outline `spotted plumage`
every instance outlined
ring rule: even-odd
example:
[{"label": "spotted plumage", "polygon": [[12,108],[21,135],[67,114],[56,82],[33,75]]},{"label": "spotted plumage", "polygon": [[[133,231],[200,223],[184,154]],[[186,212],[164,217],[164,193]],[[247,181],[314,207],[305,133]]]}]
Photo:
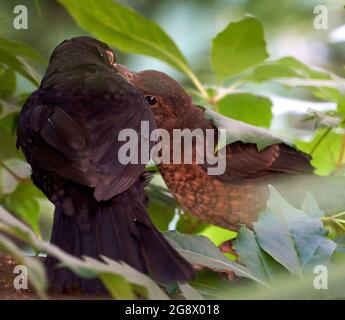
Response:
[{"label": "spotted plumage", "polygon": [[[283,143],[271,145],[260,152],[255,144],[245,143],[238,141],[226,146],[226,171],[220,175],[211,176],[207,174],[208,163],[202,164],[193,163],[169,164],[159,164],[160,171],[170,191],[184,208],[204,221],[237,231],[243,223],[251,228],[253,222],[257,220],[258,214],[265,209],[269,194],[267,185],[272,184],[292,203],[300,206],[307,192],[312,190],[317,195],[321,205],[327,202],[326,208],[344,207],[343,195],[339,196],[338,184],[345,185],[341,179],[328,179],[327,183],[319,177],[313,174],[314,169],[310,162],[310,156],[290,146]],[[192,99],[176,81],[164,73],[151,70],[135,73],[120,65],[116,65],[117,69],[147,97],[155,97],[156,103],[150,106],[155,115],[155,121],[158,128],[164,128],[172,134],[174,129],[202,129],[203,134],[208,129],[216,129],[212,122],[206,119],[204,109],[193,104]],[[341,199],[336,203],[330,196],[335,194]],[[173,142],[171,141],[171,152],[173,152]],[[193,149],[195,155],[196,149],[194,144]]]}]

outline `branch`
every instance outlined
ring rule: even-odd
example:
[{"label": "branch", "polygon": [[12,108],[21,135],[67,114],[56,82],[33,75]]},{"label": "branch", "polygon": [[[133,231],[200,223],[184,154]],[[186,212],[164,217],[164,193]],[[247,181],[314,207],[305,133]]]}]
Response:
[{"label": "branch", "polygon": [[344,154],[345,150],[345,130],[343,134],[342,141],[341,149],[340,151],[338,160],[336,166],[336,170],[339,170],[343,161]]},{"label": "branch", "polygon": [[314,155],[313,154],[316,150],[320,144],[324,139],[329,134],[332,129],[332,127],[328,127],[327,129],[319,139],[313,147],[310,152],[310,155]]}]

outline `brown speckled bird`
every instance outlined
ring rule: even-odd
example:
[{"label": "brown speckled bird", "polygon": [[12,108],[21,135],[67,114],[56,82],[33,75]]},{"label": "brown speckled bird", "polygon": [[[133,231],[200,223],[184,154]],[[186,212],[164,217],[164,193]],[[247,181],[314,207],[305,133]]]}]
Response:
[{"label": "brown speckled bird", "polygon": [[[286,144],[282,143],[272,145],[259,152],[255,144],[238,142],[227,145],[226,150],[226,169],[223,174],[210,176],[206,170],[209,165],[191,164],[160,164],[159,169],[169,189],[183,207],[202,220],[214,224],[233,230],[238,230],[242,223],[250,227],[257,218],[258,214],[265,208],[268,197],[268,184],[272,184],[293,204],[299,207],[308,190],[317,195],[319,202],[329,209],[336,211],[344,206],[343,193],[344,179],[328,179],[327,185],[322,178],[313,174],[314,169],[310,163],[310,156]],[[198,106],[194,105],[191,98],[177,81],[162,72],[150,70],[135,73],[120,65],[115,65],[122,75],[139,89],[146,97],[155,115],[155,120],[157,127],[167,129],[171,134],[173,129],[202,129],[205,133],[205,129],[215,129],[213,122],[205,118],[205,110]],[[329,198],[330,193],[339,195],[340,202],[336,203]],[[195,144],[192,151],[196,152]]]}]

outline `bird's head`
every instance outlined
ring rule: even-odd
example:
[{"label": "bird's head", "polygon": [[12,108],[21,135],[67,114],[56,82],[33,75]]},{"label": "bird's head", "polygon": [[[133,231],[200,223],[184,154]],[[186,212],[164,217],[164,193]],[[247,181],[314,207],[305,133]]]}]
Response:
[{"label": "bird's head", "polygon": [[184,117],[188,111],[188,107],[192,102],[191,98],[179,83],[165,73],[153,70],[147,70],[136,73],[121,65],[115,63],[114,66],[124,78],[142,92],[155,115],[155,121],[158,128],[183,128]]},{"label": "bird's head", "polygon": [[82,36],[84,37],[76,37],[64,41],[56,47],[51,56],[46,74],[59,73],[79,72],[81,73],[85,70],[90,70],[104,68],[113,68],[113,64],[115,63],[115,56],[110,48],[105,43],[90,37]]}]

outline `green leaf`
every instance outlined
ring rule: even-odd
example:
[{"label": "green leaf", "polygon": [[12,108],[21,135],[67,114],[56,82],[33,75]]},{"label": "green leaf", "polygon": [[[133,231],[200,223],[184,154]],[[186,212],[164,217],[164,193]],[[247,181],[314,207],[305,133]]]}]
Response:
[{"label": "green leaf", "polygon": [[345,254],[345,236],[341,236],[334,239],[334,240],[337,245],[336,251],[341,253],[344,254]]},{"label": "green leaf", "polygon": [[[221,300],[225,299],[231,289],[237,290],[239,286],[235,286],[233,282],[229,280],[220,274],[206,270],[198,272],[195,280],[190,282],[194,289],[195,289],[207,299],[213,300],[218,299],[216,300]],[[254,283],[255,288],[257,285],[257,283]]]},{"label": "green leaf", "polygon": [[213,69],[218,79],[222,80],[226,78],[237,74],[245,70],[250,67],[263,61],[268,57],[265,44],[263,28],[260,22],[254,17],[249,16],[240,21],[231,23],[220,33],[213,39],[211,53],[211,60]]},{"label": "green leaf", "polygon": [[[140,272],[128,265],[122,262],[118,262],[110,259],[106,257],[102,256],[102,258],[105,262],[105,266],[109,267],[111,273],[120,275],[125,278],[128,282],[134,286],[133,288],[140,287],[144,289],[139,292],[144,293],[148,299],[158,300],[157,299],[163,300],[170,299],[157,284],[148,276]],[[93,260],[98,263],[99,268],[103,268],[99,261]]]},{"label": "green leaf", "polygon": [[174,209],[160,204],[154,201],[150,201],[147,209],[149,213],[150,217],[157,228],[162,231],[168,230],[169,223],[170,223],[174,216]]},{"label": "green leaf", "polygon": [[6,39],[2,38],[0,38],[0,48],[17,56],[20,56],[32,59],[43,64],[47,64],[47,60],[39,53],[30,47],[21,43]]},{"label": "green leaf", "polygon": [[[311,269],[317,264],[327,265],[336,247],[336,243],[324,237],[326,233],[321,220],[309,216],[301,210],[299,210],[290,205],[272,186],[269,186],[270,193],[270,197],[267,203],[267,210],[259,216],[259,221],[253,224],[259,246],[292,273],[301,276],[305,272]],[[318,213],[321,210],[317,208]]]},{"label": "green leaf", "polygon": [[0,155],[0,161],[11,158],[16,158],[23,159],[22,153],[16,149],[16,128],[18,116],[18,112],[10,113],[4,117],[0,118],[0,141],[2,141]]},{"label": "green leaf", "polygon": [[41,0],[34,0],[36,11],[39,18],[41,19],[42,15],[41,11],[41,7],[42,5]]},{"label": "green leaf", "polygon": [[338,89],[334,88],[324,87],[310,87],[307,89],[310,89],[316,97],[326,101],[332,101],[338,104],[338,109],[341,113],[341,111],[339,107],[340,105],[344,105],[345,101],[345,95],[344,98],[341,94]]},{"label": "green leaf", "polygon": [[314,123],[315,128],[324,127],[335,127],[339,125],[341,123],[342,119],[339,117],[315,110],[311,108],[308,108],[308,112],[313,114],[315,125]]},{"label": "green leaf", "polygon": [[340,78],[337,80],[326,80],[312,79],[290,78],[279,78],[275,79],[276,84],[277,83],[287,87],[303,87],[308,89],[312,92],[314,92],[320,95],[320,92],[324,91],[328,91],[333,89],[341,93],[342,94],[345,90],[345,80],[344,80]]},{"label": "green leaf", "polygon": [[187,63],[183,55],[168,35],[162,30],[158,24],[140,15],[132,9],[110,0],[90,0],[81,2],[72,0],[58,0],[68,11],[81,27],[89,32],[96,37],[110,45],[120,50],[127,52],[151,56],[157,58],[166,62],[180,71],[184,71]]},{"label": "green leaf", "polygon": [[[168,230],[168,226],[174,216],[176,207],[178,207],[178,205],[172,196],[166,188],[160,186],[153,183],[153,181],[144,189],[149,197],[150,201],[149,202],[148,211],[152,220],[157,228],[162,231]],[[153,178],[156,179],[156,176]]]},{"label": "green leaf", "polygon": [[39,219],[40,215],[40,206],[37,198],[41,198],[45,196],[32,184],[28,183],[22,183],[17,185],[16,189],[11,193],[7,195],[3,198],[2,203],[6,208],[21,218],[35,231],[37,235],[40,235]]},{"label": "green leaf", "polygon": [[[342,142],[342,135],[337,133],[332,130],[322,139],[321,143],[318,144],[319,140],[325,135],[327,128],[319,128],[313,138],[309,141],[300,141],[302,140],[295,141],[296,146],[302,151],[309,153],[313,150],[312,159],[311,164],[317,169],[315,173],[322,175],[327,175],[331,173],[335,170],[337,166],[337,162],[341,148]],[[319,145],[316,147],[317,144]]]},{"label": "green leaf", "polygon": [[247,80],[259,82],[267,81],[272,79],[281,78],[296,78],[309,79],[330,80],[331,76],[327,72],[315,70],[293,57],[285,57],[275,61],[269,61],[262,64],[254,68],[250,74],[245,78]]},{"label": "green leaf", "polygon": [[219,145],[218,144],[218,149],[222,149],[226,145],[237,141],[241,141],[244,143],[251,143],[256,144],[259,151],[260,151],[271,145],[280,143],[284,143],[288,145],[292,145],[289,141],[279,137],[264,129],[253,126],[240,121],[228,118],[217,113],[209,109],[205,109],[205,117],[213,121],[214,125],[219,129],[225,130],[226,134],[226,141],[221,141]]},{"label": "green leaf", "polygon": [[6,64],[15,70],[35,85],[39,86],[39,77],[35,71],[25,62],[21,60],[15,56],[7,52],[0,48],[0,62],[2,62]]},{"label": "green leaf", "polygon": [[319,207],[313,195],[309,192],[308,192],[301,206],[301,210],[311,217],[314,218],[320,218],[324,216],[325,214]]},{"label": "green leaf", "polygon": [[247,81],[262,82],[271,80],[284,86],[291,87],[303,87],[308,89],[316,96],[327,101],[334,101],[340,106],[343,104],[342,97],[345,91],[345,80],[330,72],[311,67],[292,57],[285,57],[275,61],[269,61],[251,69],[251,71],[243,77],[242,81]]},{"label": "green leaf", "polygon": [[5,98],[10,97],[14,93],[16,86],[16,80],[14,71],[10,68],[8,68],[1,74],[0,79],[0,97]]},{"label": "green leaf", "polygon": [[179,284],[179,287],[184,298],[188,300],[205,300],[204,298],[198,291],[188,284]]},{"label": "green leaf", "polygon": [[179,205],[170,193],[166,187],[164,181],[160,175],[155,175],[151,182],[145,189],[146,192],[150,199],[149,204],[148,211],[152,220],[157,228],[162,231],[168,230],[170,224],[174,219],[175,225],[177,230],[183,233],[197,233],[202,231],[207,225],[188,213],[182,210]]},{"label": "green leaf", "polygon": [[35,69],[26,62],[23,58],[30,58],[35,60],[41,63],[45,63],[45,60],[36,52],[32,49],[22,44],[3,39],[0,39],[0,62],[5,64],[12,68],[23,76],[35,85],[38,86],[40,81],[40,77]]},{"label": "green leaf", "polygon": [[237,233],[214,225],[210,225],[200,232],[199,233],[199,234],[208,238],[216,245],[218,246],[224,242],[235,238]]},{"label": "green leaf", "polygon": [[262,250],[257,242],[255,234],[250,230],[246,227],[242,226],[239,231],[234,247],[239,256],[240,262],[246,266],[257,278],[264,282],[271,282],[276,279],[278,274],[282,273],[283,269],[281,265],[280,265],[267,254]]},{"label": "green leaf", "polygon": [[178,218],[177,227],[176,225],[176,230],[182,233],[191,234],[197,234],[201,232],[206,228],[208,227],[208,224],[202,221],[197,217],[182,209],[177,209],[179,210],[174,213],[179,215]]},{"label": "green leaf", "polygon": [[337,108],[340,113],[344,118],[345,114],[345,95],[340,94],[337,90],[331,92],[335,92],[334,95],[328,100],[335,101],[337,104]]},{"label": "green leaf", "polygon": [[0,105],[2,106],[0,109],[2,109],[0,112],[0,120],[4,117],[12,113],[17,113],[17,114],[14,114],[15,118],[14,120],[16,121],[17,120],[18,113],[21,110],[21,106],[24,104],[20,102],[22,101],[17,101],[18,97],[14,97],[12,96],[5,99],[0,97]]},{"label": "green leaf", "polygon": [[253,224],[255,232],[257,236],[257,240],[261,248],[264,250],[293,274],[300,276],[302,276],[302,269],[298,259],[297,251],[296,251],[292,237],[286,224],[278,217],[274,213],[268,212],[261,216],[258,223]]},{"label": "green leaf", "polygon": [[311,273],[316,265],[328,265],[336,247],[334,242],[326,238],[326,232],[320,219],[323,214],[315,200],[309,193],[302,204],[302,208],[306,209],[308,213],[304,212],[293,207],[271,186],[269,186],[270,196],[267,202],[267,207],[266,211],[260,214],[257,222],[253,223],[253,228],[255,233],[243,226],[238,233],[235,245],[235,248],[239,256],[239,261],[243,264],[262,281],[268,281],[273,285],[278,281],[281,276],[285,274],[287,269],[292,274],[297,275],[301,277]]},{"label": "green leaf", "polygon": [[192,264],[206,267],[212,270],[226,272],[230,271],[241,277],[246,277],[255,281],[263,285],[268,285],[259,279],[245,268],[236,262],[232,261],[222,254],[220,250],[207,238],[203,236],[181,234],[177,232],[170,231],[163,233],[166,238],[177,251],[188,261]]},{"label": "green leaf", "polygon": [[344,265],[342,264],[339,266],[329,266],[327,280],[327,289],[316,290],[313,284],[316,282],[316,276],[321,274],[313,274],[307,275],[303,278],[293,277],[286,275],[276,280],[270,288],[259,286],[251,282],[247,284],[236,286],[232,283],[228,284],[224,280],[216,279],[216,275],[212,278],[208,275],[202,279],[197,279],[197,282],[192,284],[198,291],[208,298],[214,299],[247,300],[251,299],[258,300],[281,300],[285,299],[290,300],[323,299],[329,300],[332,299],[344,299],[345,295],[344,280]]},{"label": "green leaf", "polygon": [[105,273],[101,273],[99,276],[102,282],[108,291],[112,296],[114,299],[121,300],[121,299],[128,300],[133,300],[135,297],[133,293],[132,289],[130,285],[125,279],[120,276]]},{"label": "green leaf", "polygon": [[269,127],[271,122],[272,116],[272,103],[268,98],[248,93],[237,93],[228,95],[218,102],[218,111],[222,114],[228,117],[245,122],[252,125],[256,126]]}]

